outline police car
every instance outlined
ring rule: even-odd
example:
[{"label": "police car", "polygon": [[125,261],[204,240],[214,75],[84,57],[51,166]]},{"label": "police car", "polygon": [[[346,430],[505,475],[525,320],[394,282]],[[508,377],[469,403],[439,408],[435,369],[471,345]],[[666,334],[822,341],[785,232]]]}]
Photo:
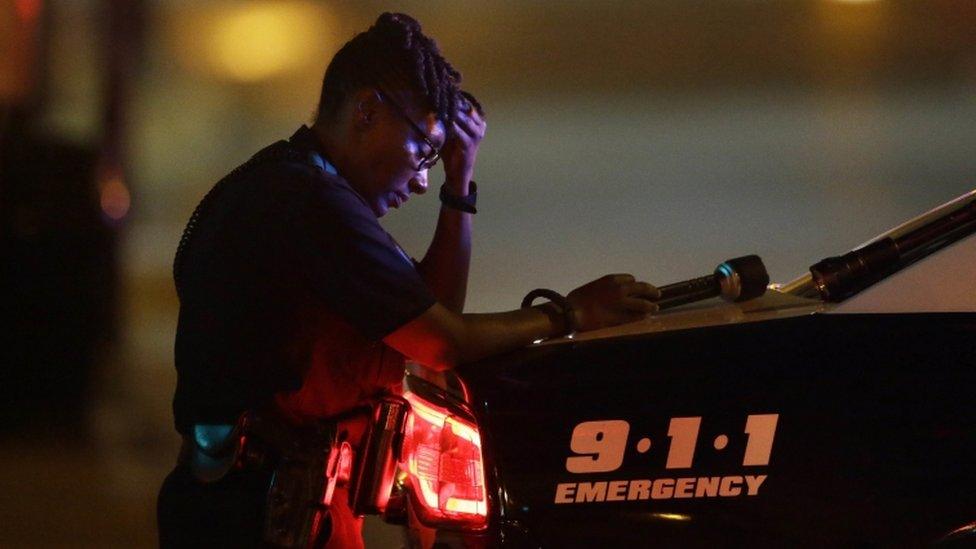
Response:
[{"label": "police car", "polygon": [[417,547],[526,547],[865,546],[976,545],[976,198],[976,190],[899,227],[852,252],[816,263],[808,274],[784,285],[771,285],[761,297],[733,303],[714,298],[669,309],[645,321],[541,343],[507,355],[464,366],[445,378],[413,367],[405,382],[409,412],[394,429],[389,472],[396,462],[392,497],[383,493],[372,509],[405,526],[409,545]]}]

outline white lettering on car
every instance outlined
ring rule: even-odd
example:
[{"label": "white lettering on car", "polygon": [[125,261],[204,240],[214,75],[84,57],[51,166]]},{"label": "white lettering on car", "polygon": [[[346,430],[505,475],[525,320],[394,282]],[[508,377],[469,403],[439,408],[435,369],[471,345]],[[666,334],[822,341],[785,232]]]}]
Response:
[{"label": "white lettering on car", "polygon": [[638,501],[650,499],[660,500],[686,498],[728,498],[757,496],[763,483],[767,479],[767,475],[749,476],[730,475],[730,476],[665,478],[599,481],[595,482],[561,483],[557,485],[554,503],[559,504],[612,502],[622,501]]},{"label": "white lettering on car", "polygon": [[[769,476],[765,474],[732,474],[721,476],[686,476],[628,479],[607,479],[560,483],[556,485],[554,504],[567,504],[682,499],[756,497]],[[574,427],[570,442],[571,455],[566,458],[566,471],[575,474],[609,473],[621,469],[627,456],[631,423],[620,419],[583,421]],[[635,437],[633,460],[637,461],[652,448],[660,448],[665,469],[693,469],[696,454],[713,449],[717,452],[725,451],[733,434],[722,432],[709,434],[711,444],[699,444],[703,421],[701,416],[672,417],[668,423],[667,437],[671,443],[658,445],[645,436]],[[741,461],[742,467],[765,467],[769,465],[779,417],[776,413],[748,414],[741,432],[744,437],[736,447],[743,450]]]}]

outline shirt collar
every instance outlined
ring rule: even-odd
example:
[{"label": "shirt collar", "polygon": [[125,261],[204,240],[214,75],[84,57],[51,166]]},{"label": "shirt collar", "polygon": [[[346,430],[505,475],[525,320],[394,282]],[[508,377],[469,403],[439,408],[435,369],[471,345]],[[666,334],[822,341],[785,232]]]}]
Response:
[{"label": "shirt collar", "polygon": [[335,176],[339,175],[337,170],[333,164],[327,159],[317,135],[307,125],[302,125],[291,137],[289,141],[293,144],[306,151],[308,154],[310,162],[316,165],[325,172]]}]

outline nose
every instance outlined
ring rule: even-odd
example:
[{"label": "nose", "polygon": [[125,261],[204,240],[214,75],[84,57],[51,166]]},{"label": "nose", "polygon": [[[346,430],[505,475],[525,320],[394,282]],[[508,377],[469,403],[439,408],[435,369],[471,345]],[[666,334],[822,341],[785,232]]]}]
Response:
[{"label": "nose", "polygon": [[409,190],[415,194],[422,195],[427,191],[428,185],[428,170],[426,169],[419,172],[409,180]]}]

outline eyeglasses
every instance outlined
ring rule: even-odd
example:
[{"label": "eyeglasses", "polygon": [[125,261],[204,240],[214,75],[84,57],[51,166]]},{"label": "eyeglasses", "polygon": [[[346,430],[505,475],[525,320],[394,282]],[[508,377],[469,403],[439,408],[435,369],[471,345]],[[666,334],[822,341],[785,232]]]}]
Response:
[{"label": "eyeglasses", "polygon": [[418,133],[429,148],[429,152],[421,156],[421,160],[415,169],[418,171],[428,170],[434,167],[440,159],[440,151],[434,144],[425,131],[420,128],[407,114],[405,110],[387,93],[377,85],[376,88],[380,94],[414,130]]}]

